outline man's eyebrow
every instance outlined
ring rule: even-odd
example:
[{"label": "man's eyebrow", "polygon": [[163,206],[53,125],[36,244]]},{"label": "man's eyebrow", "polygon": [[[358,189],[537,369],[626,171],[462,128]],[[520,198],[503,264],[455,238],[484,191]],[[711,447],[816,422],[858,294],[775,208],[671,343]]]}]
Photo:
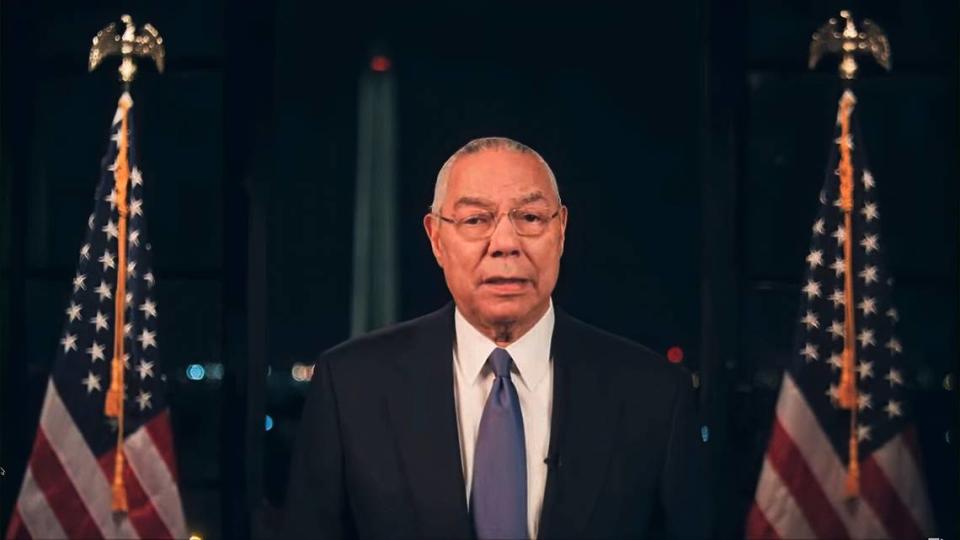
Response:
[{"label": "man's eyebrow", "polygon": [[454,208],[458,208],[462,206],[475,206],[487,208],[491,208],[495,206],[493,202],[486,199],[475,197],[464,196],[459,198],[454,204]]},{"label": "man's eyebrow", "polygon": [[538,191],[527,195],[517,200],[517,205],[523,205],[544,200],[546,199],[543,193]]}]

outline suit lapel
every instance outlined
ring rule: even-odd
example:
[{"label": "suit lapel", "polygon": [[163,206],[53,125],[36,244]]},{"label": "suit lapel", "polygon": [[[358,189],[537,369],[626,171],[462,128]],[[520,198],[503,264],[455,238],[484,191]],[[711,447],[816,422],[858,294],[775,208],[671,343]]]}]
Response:
[{"label": "suit lapel", "polygon": [[610,393],[604,374],[596,367],[587,341],[581,335],[580,324],[558,309],[550,353],[554,362],[554,389],[549,452],[551,463],[548,473],[539,533],[540,538],[581,536],[594,506],[610,460],[620,414],[619,406]]},{"label": "suit lapel", "polygon": [[413,499],[416,506],[424,537],[437,538],[466,538],[472,535],[466,504],[453,385],[452,358],[453,336],[453,305],[449,304],[442,309],[424,318],[414,337],[414,346],[402,352],[397,361],[398,380],[389,398],[389,412],[399,451]]}]

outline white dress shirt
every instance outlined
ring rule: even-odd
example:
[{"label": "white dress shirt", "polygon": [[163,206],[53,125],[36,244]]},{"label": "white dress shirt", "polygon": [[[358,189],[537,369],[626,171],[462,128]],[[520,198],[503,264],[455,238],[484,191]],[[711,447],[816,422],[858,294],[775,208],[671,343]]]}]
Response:
[{"label": "white dress shirt", "polygon": [[[537,537],[547,475],[546,459],[549,445],[553,379],[553,367],[550,350],[554,324],[554,312],[551,300],[547,311],[529,331],[506,348],[513,361],[511,378],[517,390],[523,419],[526,453],[528,530],[531,538]],[[480,421],[488,395],[495,379],[492,369],[486,366],[486,360],[497,345],[471,325],[457,308],[455,315],[456,339],[453,352],[454,372],[454,389],[458,418],[458,428],[467,502],[469,506],[473,475],[474,452]]]}]

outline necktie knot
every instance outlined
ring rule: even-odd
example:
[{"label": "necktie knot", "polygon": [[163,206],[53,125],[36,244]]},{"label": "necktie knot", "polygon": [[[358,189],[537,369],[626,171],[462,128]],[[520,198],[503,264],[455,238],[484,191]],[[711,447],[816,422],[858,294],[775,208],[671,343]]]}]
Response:
[{"label": "necktie knot", "polygon": [[509,378],[510,374],[510,368],[512,363],[512,359],[508,352],[502,348],[495,348],[488,358],[488,362],[497,377],[505,377]]}]

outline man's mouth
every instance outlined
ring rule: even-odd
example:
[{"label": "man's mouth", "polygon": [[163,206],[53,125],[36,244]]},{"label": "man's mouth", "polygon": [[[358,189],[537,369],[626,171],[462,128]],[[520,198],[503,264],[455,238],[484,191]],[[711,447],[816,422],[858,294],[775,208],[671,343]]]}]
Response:
[{"label": "man's mouth", "polygon": [[510,277],[492,277],[484,280],[483,283],[493,285],[520,284],[524,284],[530,281],[524,278]]}]

